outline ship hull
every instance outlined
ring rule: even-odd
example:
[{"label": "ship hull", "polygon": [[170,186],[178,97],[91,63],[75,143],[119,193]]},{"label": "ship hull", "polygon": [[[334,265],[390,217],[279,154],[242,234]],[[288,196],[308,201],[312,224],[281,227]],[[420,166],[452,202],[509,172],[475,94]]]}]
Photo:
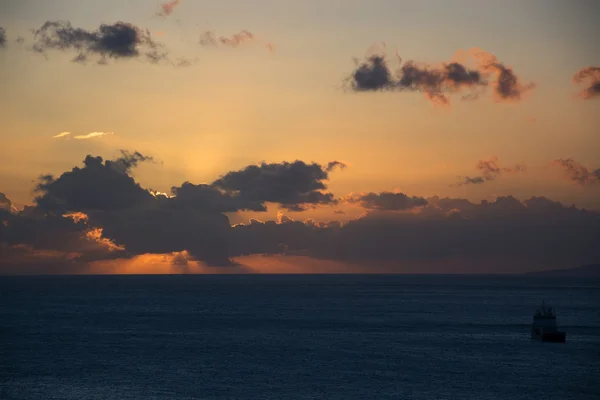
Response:
[{"label": "ship hull", "polygon": [[563,343],[567,342],[566,341],[566,332],[548,332],[537,335],[532,335],[532,339],[537,340],[544,342]]}]

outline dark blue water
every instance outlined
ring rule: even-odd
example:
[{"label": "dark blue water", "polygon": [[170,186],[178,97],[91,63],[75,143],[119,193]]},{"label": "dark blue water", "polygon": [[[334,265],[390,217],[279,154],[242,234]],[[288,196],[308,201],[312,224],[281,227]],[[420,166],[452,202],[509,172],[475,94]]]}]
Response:
[{"label": "dark blue water", "polygon": [[[600,281],[519,277],[431,276],[181,276],[0,277],[0,399],[325,399],[600,399]],[[535,307],[544,299],[557,309],[559,326],[567,331],[567,344],[533,343],[529,338],[529,325]]]}]

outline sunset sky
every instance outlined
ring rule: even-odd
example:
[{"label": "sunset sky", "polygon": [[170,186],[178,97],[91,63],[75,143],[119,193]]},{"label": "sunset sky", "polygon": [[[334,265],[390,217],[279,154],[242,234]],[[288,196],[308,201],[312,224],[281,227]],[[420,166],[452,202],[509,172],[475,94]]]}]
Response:
[{"label": "sunset sky", "polygon": [[[248,165],[300,161],[319,164],[326,178],[315,178],[336,201],[300,202],[301,213],[267,196],[246,198],[267,204],[268,211],[224,209],[231,224],[281,219],[277,211],[296,221],[354,221],[376,211],[414,215],[434,206],[432,197],[494,202],[497,197],[512,196],[521,201],[537,196],[588,210],[584,228],[570,220],[564,223],[585,237],[589,248],[565,247],[560,266],[577,266],[578,262],[600,262],[600,254],[592,249],[594,235],[600,233],[600,99],[599,2],[535,0],[525,2],[356,0],[300,1],[184,0],[162,7],[160,1],[0,0],[0,20],[5,44],[0,47],[0,138],[0,198],[11,199],[13,219],[24,206],[35,205],[33,190],[40,174],[59,176],[82,164],[87,154],[117,161],[123,150],[154,158],[124,169],[142,188],[171,194],[171,188],[185,182],[210,184],[233,171],[243,171]],[[453,93],[441,83],[448,106],[429,101],[426,95],[440,94],[421,84],[399,88],[400,78],[379,90],[356,90],[357,69],[371,66],[372,56],[381,56],[392,74],[412,59],[425,71],[442,71],[447,63],[457,61],[488,78],[476,99],[462,99],[471,89],[465,86]],[[100,65],[100,52],[71,43],[62,49],[40,40],[46,21],[65,21],[88,32],[122,21],[145,31],[169,55],[151,63],[141,47],[138,56],[109,57]],[[468,55],[482,48],[517,78],[523,93],[501,101],[494,93],[495,75]],[[21,244],[29,250],[60,251],[71,263],[79,249],[56,249],[27,242],[26,233],[14,239],[8,222],[3,232],[6,272],[23,263],[10,250]],[[383,193],[405,194],[416,203],[399,207],[379,206]],[[132,251],[119,235],[106,236],[111,229],[105,219],[97,218],[105,233],[95,238]],[[90,214],[90,230],[95,209],[84,206],[61,211]],[[574,83],[574,75],[589,66],[591,71],[580,84]],[[123,256],[124,264],[149,252],[144,249]],[[183,243],[155,253],[189,251]],[[545,261],[532,256],[531,270],[543,268]],[[236,191],[233,176],[218,189]],[[114,262],[114,257],[93,257],[96,264]],[[326,165],[334,160],[344,164],[328,171]],[[569,261],[568,251],[579,251],[581,257]],[[73,62],[75,56],[86,53],[87,62]],[[214,44],[200,44],[202,38],[214,38]],[[317,259],[337,259],[313,255],[308,248],[308,255]],[[449,260],[439,256],[440,265]]]}]

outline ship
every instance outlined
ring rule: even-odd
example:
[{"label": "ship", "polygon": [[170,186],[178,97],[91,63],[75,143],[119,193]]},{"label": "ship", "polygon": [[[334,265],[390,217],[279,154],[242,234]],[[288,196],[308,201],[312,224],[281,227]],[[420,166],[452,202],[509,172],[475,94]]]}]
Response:
[{"label": "ship", "polygon": [[557,328],[556,319],[556,315],[551,307],[546,307],[544,301],[541,307],[537,309],[533,317],[533,320],[531,332],[531,339],[546,342],[553,342],[564,343],[566,340],[566,332],[560,331]]}]

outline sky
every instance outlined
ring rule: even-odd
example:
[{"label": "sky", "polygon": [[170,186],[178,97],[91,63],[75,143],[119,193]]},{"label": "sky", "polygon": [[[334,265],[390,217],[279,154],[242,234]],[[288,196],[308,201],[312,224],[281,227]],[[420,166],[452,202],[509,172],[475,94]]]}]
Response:
[{"label": "sky", "polygon": [[[155,263],[161,271],[211,271],[215,263],[258,272],[309,271],[375,271],[427,271],[509,272],[600,261],[599,252],[593,250],[600,209],[600,57],[596,19],[600,6],[596,1],[537,1],[500,3],[488,1],[234,1],[184,0],[176,1],[0,0],[0,139],[0,203],[6,211],[0,249],[4,254],[0,272],[153,272]],[[524,217],[541,230],[521,239],[532,247],[477,244],[489,252],[467,251],[480,234],[501,242],[500,232],[510,235]],[[165,213],[173,213],[158,229],[188,231],[179,239],[142,236],[144,213]],[[58,237],[67,229],[69,240],[61,248],[29,232],[37,229]],[[551,264],[538,247],[568,240]],[[463,242],[450,246],[439,230],[456,229]],[[425,254],[394,251],[402,237]],[[124,202],[105,194],[118,187],[134,196]],[[334,254],[321,246],[321,241],[344,248],[354,243],[356,252],[339,250]],[[196,242],[216,240],[212,230],[217,224],[225,236],[206,248]],[[376,235],[390,234],[390,244],[368,247]],[[261,236],[252,247],[244,230]],[[210,248],[228,247],[218,255],[206,255]],[[87,215],[85,220],[73,221],[73,212]],[[38,180],[47,173],[55,176],[53,181]],[[251,226],[257,224],[272,220],[276,226]],[[502,248],[509,262],[496,256]],[[139,240],[129,243],[129,236],[140,234]],[[505,219],[515,224],[497,227]],[[79,172],[62,177],[76,166]]]}]

